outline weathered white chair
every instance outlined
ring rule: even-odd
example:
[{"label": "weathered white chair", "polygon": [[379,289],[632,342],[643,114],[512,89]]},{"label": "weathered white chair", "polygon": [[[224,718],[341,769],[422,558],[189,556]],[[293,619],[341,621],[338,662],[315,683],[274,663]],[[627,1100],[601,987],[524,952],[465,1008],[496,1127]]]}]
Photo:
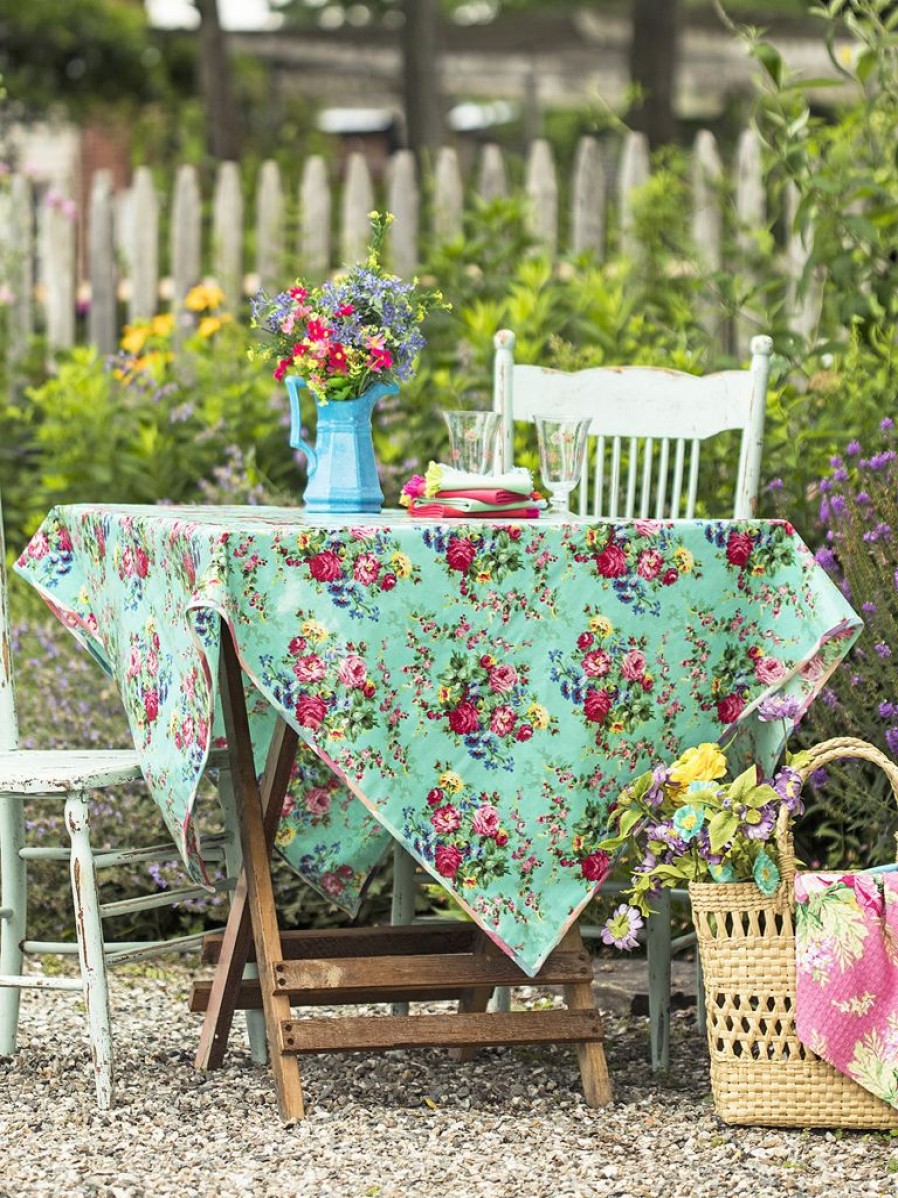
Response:
[{"label": "weathered white chair", "polygon": [[[734,431],[741,435],[730,510],[716,515],[749,518],[756,512],[772,339],[762,335],[752,339],[750,368],[699,376],[662,368],[607,366],[568,372],[514,363],[515,333],[504,329],[495,335],[493,405],[503,415],[496,466],[500,471],[513,464],[514,425],[532,421],[535,414],[590,418],[590,446],[577,494],[580,514],[603,518],[691,518],[696,515],[702,446],[714,437]],[[647,927],[652,1068],[667,1069],[669,1061],[671,928],[669,912],[670,892],[665,890]],[[394,855],[393,922],[408,922],[414,915],[414,864],[408,854],[398,848]]]},{"label": "weathered white chair", "polygon": [[[199,947],[203,934],[148,941],[111,941],[104,936],[103,920],[207,895],[206,889],[192,885],[160,892],[151,882],[149,892],[138,897],[104,903],[100,902],[98,872],[109,867],[143,867],[172,859],[175,853],[172,842],[137,848],[94,849],[90,840],[91,798],[98,790],[142,779],[136,754],[129,750],[28,750],[19,748],[8,615],[2,513],[0,507],[0,1057],[13,1055],[16,1046],[21,991],[25,988],[82,992],[85,1005],[99,1108],[108,1109],[113,1099],[113,1051],[106,966]],[[28,938],[27,865],[38,860],[70,863],[76,941],[40,941]],[[229,772],[222,770],[218,779],[224,831],[203,839],[203,855],[211,867],[223,865],[226,878],[235,878],[240,869],[240,848]],[[70,844],[54,846],[26,844],[25,802],[63,804]],[[78,954],[80,978],[23,971],[25,956]],[[249,1023],[254,1058],[265,1060],[264,1027],[258,1017]],[[226,890],[231,884],[225,880],[217,885]]]}]

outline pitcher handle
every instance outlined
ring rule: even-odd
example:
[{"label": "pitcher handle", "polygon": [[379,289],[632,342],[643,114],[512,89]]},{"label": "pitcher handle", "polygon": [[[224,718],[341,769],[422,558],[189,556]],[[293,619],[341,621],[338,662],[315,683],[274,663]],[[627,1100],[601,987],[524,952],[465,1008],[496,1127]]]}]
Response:
[{"label": "pitcher handle", "polygon": [[290,402],[291,423],[290,432],[290,443],[292,447],[300,449],[306,455],[308,463],[308,475],[312,475],[317,467],[317,456],[313,447],[302,438],[302,423],[300,397],[300,390],[305,388],[304,381],[298,377],[288,375],[285,379]]}]

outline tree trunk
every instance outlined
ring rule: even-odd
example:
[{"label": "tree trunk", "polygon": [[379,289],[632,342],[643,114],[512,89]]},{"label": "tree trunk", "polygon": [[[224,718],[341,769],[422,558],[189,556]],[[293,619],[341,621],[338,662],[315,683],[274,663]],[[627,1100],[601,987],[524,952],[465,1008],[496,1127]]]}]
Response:
[{"label": "tree trunk", "polygon": [[192,0],[200,13],[199,45],[200,88],[204,103],[207,152],[216,160],[239,160],[241,147],[241,133],[239,116],[234,97],[231,67],[218,11],[217,0]]},{"label": "tree trunk", "polygon": [[631,108],[627,120],[631,128],[646,134],[651,148],[673,141],[676,135],[676,123],[673,112],[673,92],[677,63],[677,47],[679,23],[679,0],[631,0],[632,34],[630,52],[631,82],[640,93]]},{"label": "tree trunk", "polygon": [[443,139],[443,118],[440,86],[439,27],[439,0],[404,0],[404,23],[402,32],[403,84],[407,146],[417,154],[423,150],[440,147]]}]

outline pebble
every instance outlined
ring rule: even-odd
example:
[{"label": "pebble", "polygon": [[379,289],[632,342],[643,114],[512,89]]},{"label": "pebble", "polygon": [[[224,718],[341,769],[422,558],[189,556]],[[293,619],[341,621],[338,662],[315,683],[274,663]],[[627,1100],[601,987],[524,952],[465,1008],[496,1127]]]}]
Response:
[{"label": "pebble", "polygon": [[474,1062],[454,1063],[439,1049],[371,1055],[322,1055],[301,1060],[307,1119],[286,1129],[279,1121],[270,1073],[252,1063],[237,1021],[223,1070],[201,1075],[192,1068],[200,1021],[186,1009],[191,970],[175,963],[150,978],[133,968],[111,975],[117,1074],[117,1105],[109,1112],[96,1111],[83,1012],[75,997],[23,991],[19,1052],[0,1064],[0,1198],[262,1198],[731,1198],[834,1198],[841,1195],[898,1196],[898,1140],[886,1133],[729,1127],[716,1119],[710,1094],[707,1055],[690,1013],[674,1017],[671,1074],[654,1076],[649,1069],[647,1019],[606,1014],[607,1052],[616,1101],[606,1110],[590,1110],[583,1101],[573,1050],[565,1045],[482,1050]]}]

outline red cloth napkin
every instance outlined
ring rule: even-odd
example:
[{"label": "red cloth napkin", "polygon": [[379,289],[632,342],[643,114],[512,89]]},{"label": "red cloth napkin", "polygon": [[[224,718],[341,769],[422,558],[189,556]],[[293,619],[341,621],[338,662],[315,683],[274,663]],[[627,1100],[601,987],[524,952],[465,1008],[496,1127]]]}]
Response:
[{"label": "red cloth napkin", "polygon": [[498,488],[486,489],[467,488],[455,490],[439,490],[434,498],[438,501],[443,498],[468,498],[487,503],[500,504],[514,503],[519,501],[523,504],[529,503],[531,499],[530,494]]},{"label": "red cloth napkin", "polygon": [[536,507],[505,508],[500,510],[470,512],[447,506],[436,501],[412,502],[409,509],[410,515],[428,518],[467,521],[482,519],[537,519],[540,514],[540,509]]}]

